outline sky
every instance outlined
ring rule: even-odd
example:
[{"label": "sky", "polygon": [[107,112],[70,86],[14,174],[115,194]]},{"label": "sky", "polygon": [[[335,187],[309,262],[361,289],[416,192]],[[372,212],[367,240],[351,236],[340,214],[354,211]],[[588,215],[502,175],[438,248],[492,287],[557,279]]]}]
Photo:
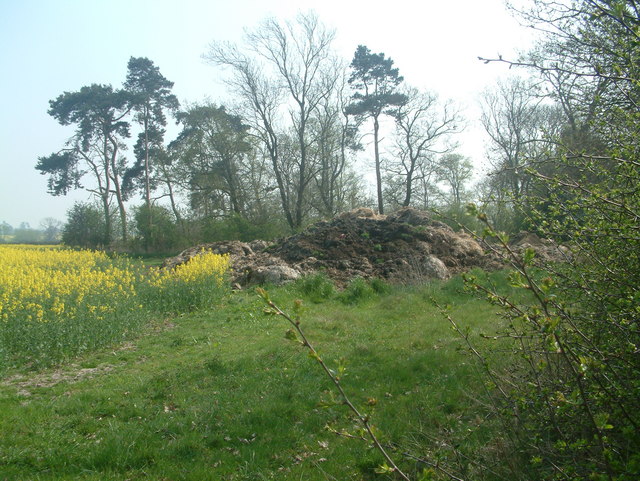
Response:
[{"label": "sky", "polygon": [[532,44],[532,32],[519,25],[504,6],[504,0],[188,0],[0,0],[0,220],[17,227],[24,221],[36,229],[46,217],[64,221],[67,211],[75,201],[86,201],[91,198],[84,190],[56,198],[47,193],[47,178],[34,169],[38,158],[58,151],[73,133],[72,127],[63,127],[47,114],[50,101],[66,91],[72,92],[92,83],[108,84],[119,88],[125,80],[129,57],[148,57],[166,78],[174,82],[173,92],[184,105],[208,99],[221,104],[230,98],[221,80],[222,72],[201,58],[212,41],[242,42],[245,29],[253,29],[267,17],[291,21],[297,13],[313,11],[326,26],[336,30],[335,51],[349,63],[358,45],[365,45],[374,53],[382,52],[392,59],[407,83],[438,94],[441,99],[452,99],[462,108],[468,127],[458,139],[461,145],[460,151],[480,167],[485,157],[484,139],[478,125],[480,93],[509,73],[504,65],[485,65],[477,57],[514,56]]}]

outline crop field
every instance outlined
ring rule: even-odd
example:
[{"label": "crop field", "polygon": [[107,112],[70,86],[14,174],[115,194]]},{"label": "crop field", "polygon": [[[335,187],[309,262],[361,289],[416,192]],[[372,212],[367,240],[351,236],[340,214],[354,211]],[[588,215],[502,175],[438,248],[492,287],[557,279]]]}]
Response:
[{"label": "crop field", "polygon": [[19,246],[0,246],[0,366],[29,364],[35,366],[52,364],[81,352],[120,341],[137,332],[141,325],[156,313],[186,311],[212,301],[221,294],[228,261],[226,257],[210,254],[198,257],[197,261],[180,267],[174,271],[162,271],[158,269],[145,269],[139,264],[124,258],[111,258],[102,252],[85,250],[80,251],[60,248]]}]

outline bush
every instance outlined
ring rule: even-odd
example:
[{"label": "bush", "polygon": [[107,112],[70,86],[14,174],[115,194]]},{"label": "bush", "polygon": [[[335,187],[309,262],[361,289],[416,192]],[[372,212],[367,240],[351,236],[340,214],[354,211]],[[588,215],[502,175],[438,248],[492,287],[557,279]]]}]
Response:
[{"label": "bush", "polygon": [[389,292],[390,291],[390,287],[388,283],[381,279],[377,278],[373,278],[370,282],[370,285],[373,290],[376,294],[385,294]]},{"label": "bush", "polygon": [[202,241],[209,242],[228,240],[238,240],[247,242],[258,239],[266,240],[270,240],[288,233],[286,226],[271,218],[267,218],[259,220],[252,220],[236,214],[222,219],[204,219],[200,221]]},{"label": "bush", "polygon": [[[503,310],[509,328],[498,337],[513,341],[514,361],[509,370],[490,380],[501,389],[496,394],[497,411],[509,427],[514,449],[530,467],[530,479],[578,479],[626,481],[640,479],[640,223],[640,158],[638,101],[640,96],[637,60],[640,17],[635,1],[588,1],[562,2],[535,0],[530,11],[522,12],[527,21],[552,34],[523,62],[536,70],[554,100],[562,99],[562,111],[571,115],[537,159],[526,159],[529,188],[523,197],[514,196],[514,205],[538,233],[565,245],[566,263],[542,263],[546,274],[540,277],[533,272],[537,259],[534,251],[513,252],[506,237],[487,224],[487,235],[501,238],[502,248],[517,272],[511,277],[512,285],[531,294],[526,301],[499,296],[490,286],[475,285]],[[487,215],[480,213],[477,219],[487,221]]]},{"label": "bush", "polygon": [[67,245],[88,248],[94,248],[108,244],[108,239],[106,239],[106,223],[102,212],[94,206],[84,203],[76,202],[73,206],[67,213],[67,220],[62,231],[62,242]]},{"label": "bush", "polygon": [[180,235],[176,224],[170,211],[162,206],[152,206],[149,209],[145,204],[136,208],[134,215],[136,228],[140,238],[140,241],[145,252],[170,252],[180,245]]}]

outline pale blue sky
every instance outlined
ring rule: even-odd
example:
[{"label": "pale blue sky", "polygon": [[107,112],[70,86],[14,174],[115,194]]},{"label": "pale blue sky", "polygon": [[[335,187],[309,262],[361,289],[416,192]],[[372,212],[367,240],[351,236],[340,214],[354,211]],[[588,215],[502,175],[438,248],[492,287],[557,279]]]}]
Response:
[{"label": "pale blue sky", "polygon": [[[374,52],[383,52],[393,59],[409,84],[434,91],[444,98],[452,98],[469,109],[465,115],[472,123],[477,114],[476,99],[481,91],[506,72],[503,67],[479,63],[477,56],[509,55],[530,41],[530,34],[508,15],[501,0],[398,0],[392,1],[360,0],[136,0],[0,0],[0,93],[2,100],[0,111],[0,219],[17,227],[23,220],[36,228],[46,216],[63,220],[74,200],[87,200],[89,195],[81,191],[65,197],[54,197],[46,193],[46,179],[34,169],[38,157],[57,151],[72,132],[47,115],[48,102],[65,91],[74,91],[92,83],[121,85],[125,78],[128,59],[132,56],[149,58],[157,65],[164,76],[175,83],[174,92],[182,102],[194,102],[209,98],[224,104],[226,94],[219,80],[220,72],[202,62],[201,57],[212,40],[241,41],[244,27],[251,29],[268,16],[291,20],[298,11],[314,10],[326,25],[337,30],[335,49],[349,62],[358,44],[365,44]],[[473,125],[461,139],[464,153],[479,164],[484,156],[481,139]]]}]

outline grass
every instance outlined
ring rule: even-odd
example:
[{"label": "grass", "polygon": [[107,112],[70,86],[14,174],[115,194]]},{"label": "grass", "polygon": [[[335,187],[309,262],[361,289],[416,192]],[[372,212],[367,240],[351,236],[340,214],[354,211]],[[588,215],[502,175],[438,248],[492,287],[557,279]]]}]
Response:
[{"label": "grass", "polygon": [[[70,364],[36,373],[12,369],[0,385],[0,480],[115,480],[138,479],[194,480],[356,480],[389,479],[374,473],[382,458],[364,442],[335,435],[325,427],[357,434],[354,423],[342,406],[331,406],[330,383],[302,348],[283,337],[288,327],[283,319],[263,315],[263,302],[251,291],[232,293],[220,306],[152,324],[144,336],[119,347],[84,355]],[[498,320],[490,306],[461,293],[462,282],[458,279],[417,287],[362,286],[362,282],[345,294],[331,291],[318,279],[321,295],[303,282],[269,290],[272,299],[286,310],[297,297],[304,300],[302,325],[329,365],[344,361],[348,369],[343,384],[354,402],[369,412],[384,441],[400,442],[419,456],[449,458],[449,451],[437,447],[431,439],[456,438],[461,446],[488,443],[493,428],[482,420],[482,408],[476,401],[484,391],[473,362],[446,321],[428,301],[433,297],[453,307],[451,313],[474,335],[491,330]],[[403,469],[414,475],[426,466],[400,458]],[[356,292],[366,292],[359,301]]]}]

